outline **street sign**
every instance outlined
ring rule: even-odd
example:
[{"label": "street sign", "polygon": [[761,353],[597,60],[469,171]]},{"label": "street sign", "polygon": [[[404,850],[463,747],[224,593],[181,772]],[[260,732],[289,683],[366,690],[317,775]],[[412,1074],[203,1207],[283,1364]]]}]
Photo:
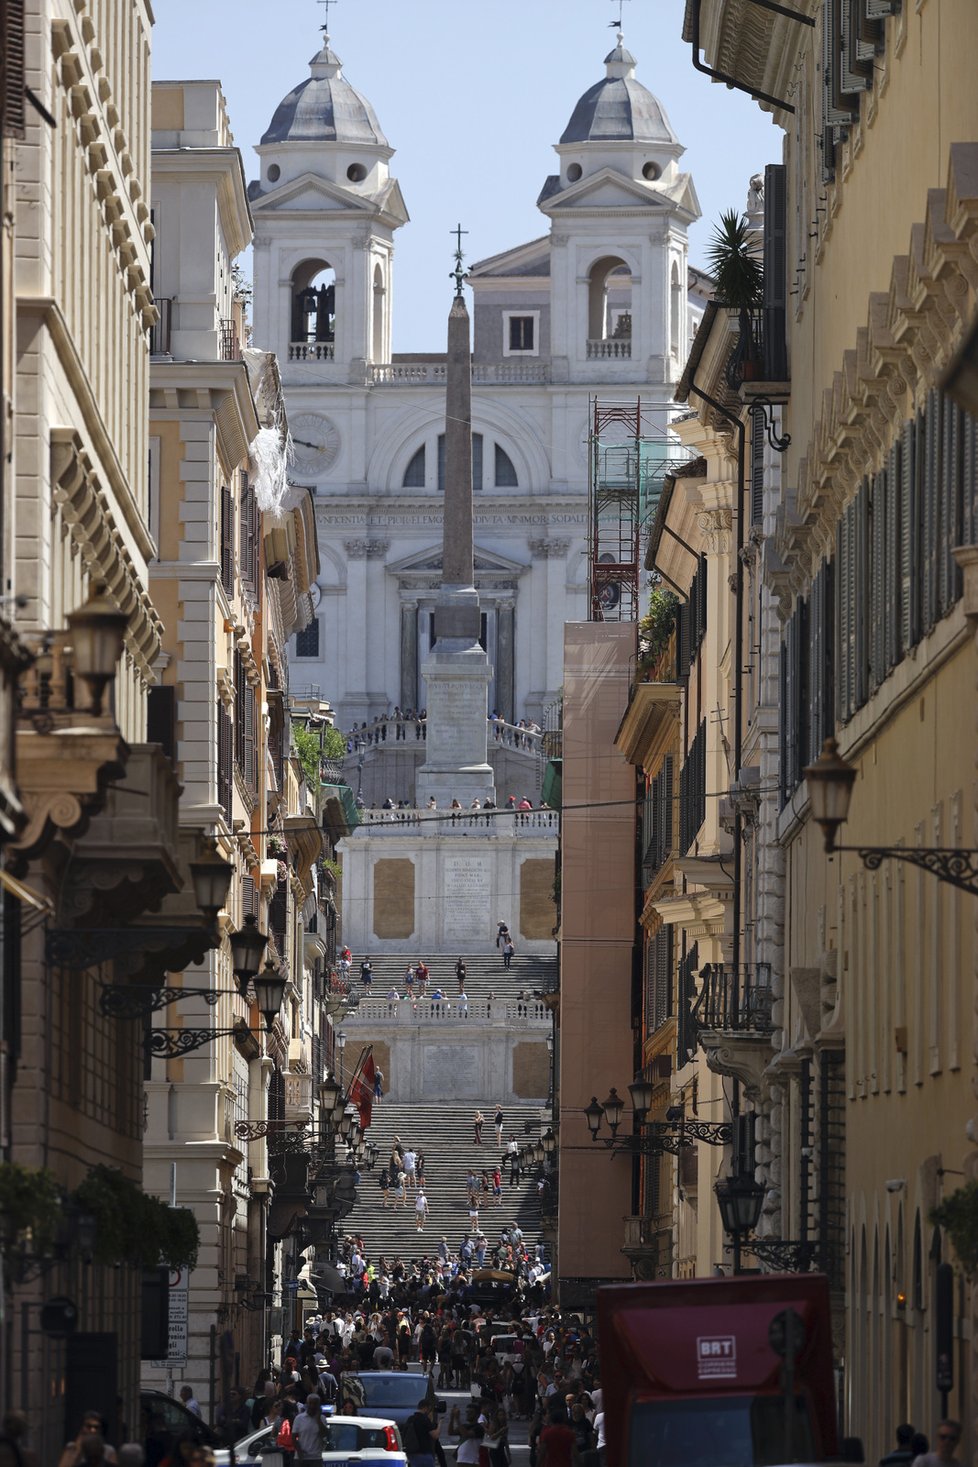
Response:
[{"label": "street sign", "polygon": [[165,1359],[145,1362],[150,1366],[161,1369],[186,1365],[188,1355],[189,1269],[173,1269],[170,1274],[169,1287],[169,1322],[167,1355]]}]

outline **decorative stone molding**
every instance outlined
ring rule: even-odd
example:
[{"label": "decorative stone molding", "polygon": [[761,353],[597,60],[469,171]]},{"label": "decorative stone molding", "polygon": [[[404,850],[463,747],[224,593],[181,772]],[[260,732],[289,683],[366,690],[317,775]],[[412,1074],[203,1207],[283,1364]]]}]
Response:
[{"label": "decorative stone molding", "polygon": [[716,1074],[736,1077],[744,1086],[746,1095],[754,1103],[759,1104],[765,1083],[765,1069],[771,1057],[771,1043],[768,1037],[701,1031],[699,1035],[699,1044],[704,1051],[708,1067]]},{"label": "decorative stone molding", "polygon": [[110,719],[104,718],[96,726],[89,717],[87,727],[61,728],[45,735],[23,727],[17,729],[17,773],[27,824],[17,841],[8,846],[14,871],[23,871],[30,860],[41,854],[57,832],[72,838],[84,832],[92,816],[102,805],[109,782],[122,779],[130,750]]},{"label": "decorative stone molding", "polygon": [[696,517],[697,525],[710,553],[719,554],[729,549],[732,526],[732,511],[726,507],[701,511]]},{"label": "decorative stone molding", "polygon": [[781,565],[793,570],[771,588],[791,599],[805,590],[841,513],[862,477],[880,466],[895,437],[900,422],[912,413],[915,401],[936,383],[974,318],[978,302],[978,141],[951,145],[946,189],[928,191],[924,221],[913,226],[907,253],[893,258],[889,291],[870,296],[866,326],[857,329],[855,347],[843,354],[841,367],[825,391],[805,456],[799,465],[795,516],[784,515],[778,527],[777,548]]},{"label": "decorative stone molding", "polygon": [[553,539],[532,539],[528,541],[528,548],[534,559],[566,559],[571,543],[569,539],[555,538]]},{"label": "decorative stone molding", "polygon": [[387,552],[390,546],[390,541],[383,539],[354,539],[343,542],[346,557],[351,560],[374,559],[382,558]]},{"label": "decorative stone molding", "polygon": [[51,434],[51,467],[53,496],[93,579],[103,579],[109,593],[129,619],[124,643],[147,686],[155,680],[152,668],[161,647],[162,624],[137,571],[115,520],[109,500],[79,435],[73,429],[54,429]]}]

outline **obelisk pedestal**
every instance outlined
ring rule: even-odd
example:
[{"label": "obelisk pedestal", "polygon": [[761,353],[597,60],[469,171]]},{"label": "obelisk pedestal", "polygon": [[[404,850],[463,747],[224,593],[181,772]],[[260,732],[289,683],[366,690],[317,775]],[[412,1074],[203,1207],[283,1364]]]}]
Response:
[{"label": "obelisk pedestal", "polygon": [[471,405],[471,366],[469,318],[460,284],[448,318],[446,464],[443,521],[443,579],[434,610],[434,645],[421,671],[426,685],[427,734],[426,757],[416,779],[416,805],[424,807],[433,796],[439,807],[449,807],[454,798],[467,808],[475,798],[495,800],[493,773],[487,759],[488,687],[492,673],[481,640],[481,612],[474,580]]}]

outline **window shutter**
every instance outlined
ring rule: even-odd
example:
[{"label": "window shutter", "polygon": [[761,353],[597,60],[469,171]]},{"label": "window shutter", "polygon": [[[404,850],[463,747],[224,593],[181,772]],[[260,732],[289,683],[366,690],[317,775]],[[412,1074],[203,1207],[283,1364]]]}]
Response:
[{"label": "window shutter", "polygon": [[857,92],[870,86],[872,82],[873,45],[871,39],[867,40],[870,31],[864,15],[862,0],[841,0],[840,7],[841,33],[841,85],[844,92]]},{"label": "window shutter", "polygon": [[663,848],[665,856],[671,854],[674,845],[673,828],[674,800],[674,762],[672,756],[668,756],[664,761],[659,778],[662,782],[663,796]]},{"label": "window shutter", "polygon": [[926,407],[922,419],[922,451],[920,455],[923,484],[923,570],[922,631],[929,634],[937,621],[938,553],[940,531],[938,485],[939,477],[940,421],[939,395],[934,388],[928,394]]},{"label": "window shutter", "polygon": [[176,760],[176,689],[169,685],[155,685],[148,690],[147,711],[147,742],[160,745],[166,757],[172,761]]},{"label": "window shutter", "polygon": [[5,139],[24,139],[26,125],[25,102],[25,0],[0,0],[0,45],[3,49],[2,68],[3,87],[2,102],[2,134]]},{"label": "window shutter", "polygon": [[222,485],[220,504],[220,550],[221,582],[226,593],[230,595],[233,591],[233,500],[230,487]]},{"label": "window shutter", "polygon": [[868,688],[871,695],[885,678],[884,574],[885,558],[885,471],[873,476],[871,498],[869,502],[869,559],[867,584],[870,609],[869,644],[869,669]]},{"label": "window shutter", "polygon": [[888,673],[900,660],[901,593],[900,570],[900,528],[899,515],[900,493],[900,458],[899,443],[894,443],[888,456],[884,480],[885,517],[884,548],[885,570],[883,594],[883,612],[885,620],[884,649],[885,668]]},{"label": "window shutter", "polygon": [[759,527],[764,517],[764,412],[751,413],[750,426],[750,523]]},{"label": "window shutter", "polygon": [[256,781],[255,736],[255,690],[246,682],[243,691],[244,729],[244,750],[243,773],[246,786],[251,790],[255,789]]},{"label": "window shutter", "polygon": [[961,455],[962,415],[956,404],[946,398],[941,398],[943,425],[940,488],[941,510],[941,533],[938,594],[940,616],[946,616],[961,594],[960,571],[953,557],[953,549],[961,543],[962,512]]},{"label": "window shutter", "polygon": [[864,481],[855,499],[855,558],[850,591],[853,609],[854,677],[853,683],[854,711],[863,706],[869,697],[869,620],[870,598],[869,573],[869,483]]},{"label": "window shutter", "polygon": [[853,531],[854,507],[851,503],[843,513],[837,528],[836,626],[837,630],[837,721],[844,724],[849,721],[854,709],[853,675],[854,671],[854,618],[852,589],[853,573]]},{"label": "window shutter", "polygon": [[793,782],[796,787],[801,782],[801,774],[809,744],[811,721],[811,661],[809,636],[810,608],[807,600],[801,600],[796,608],[795,619],[797,625],[796,636],[796,737],[793,770]]},{"label": "window shutter", "polygon": [[816,576],[812,588],[810,606],[810,625],[811,647],[810,670],[810,724],[806,752],[806,763],[814,760],[819,752],[824,738],[822,713],[824,694],[826,651],[824,643],[824,630],[825,565],[823,565]]},{"label": "window shutter", "polygon": [[978,420],[965,412],[962,427],[962,477],[963,481],[962,508],[962,544],[974,545],[978,528]]},{"label": "window shutter", "polygon": [[[765,168],[764,189],[763,283],[764,299],[764,350],[766,379],[783,383],[788,377],[786,342],[787,277],[787,186],[785,165],[772,164]],[[754,414],[753,425],[756,432],[758,419],[763,414]],[[752,514],[752,523],[760,523],[760,515],[755,519]]]},{"label": "window shutter", "polygon": [[822,690],[821,731],[817,754],[821,752],[821,743],[834,733],[835,723],[836,650],[834,637],[835,623],[835,563],[829,560],[823,568],[824,578],[823,615],[824,619],[822,640],[824,651],[824,681]]},{"label": "window shutter", "polygon": [[904,424],[900,453],[900,481],[901,491],[900,518],[901,642],[904,655],[914,647],[919,639],[920,578],[919,574],[920,548],[918,533],[919,523],[919,482],[917,474],[917,424],[911,419]]},{"label": "window shutter", "polygon": [[789,684],[790,674],[787,643],[783,639],[780,650],[780,689],[779,712],[779,765],[780,801],[782,809],[787,802],[789,793],[788,776],[788,747],[790,714]]}]

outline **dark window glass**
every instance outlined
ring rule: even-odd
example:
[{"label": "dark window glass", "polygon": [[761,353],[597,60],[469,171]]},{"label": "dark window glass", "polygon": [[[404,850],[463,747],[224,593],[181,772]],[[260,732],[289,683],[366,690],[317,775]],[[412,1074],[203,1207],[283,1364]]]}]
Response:
[{"label": "dark window glass", "polygon": [[530,316],[510,316],[509,321],[509,351],[534,351],[534,318]]},{"label": "dark window glass", "polygon": [[426,472],[426,451],[423,444],[416,452],[410,461],[406,469],[403,480],[403,488],[424,488]]},{"label": "dark window glass", "polygon": [[510,458],[503,448],[497,443],[494,448],[495,460],[494,482],[496,487],[518,487],[518,480],[515,468]]},{"label": "dark window glass", "polygon": [[318,617],[314,617],[306,627],[296,633],[295,654],[296,658],[318,658],[320,654],[320,621]]}]

